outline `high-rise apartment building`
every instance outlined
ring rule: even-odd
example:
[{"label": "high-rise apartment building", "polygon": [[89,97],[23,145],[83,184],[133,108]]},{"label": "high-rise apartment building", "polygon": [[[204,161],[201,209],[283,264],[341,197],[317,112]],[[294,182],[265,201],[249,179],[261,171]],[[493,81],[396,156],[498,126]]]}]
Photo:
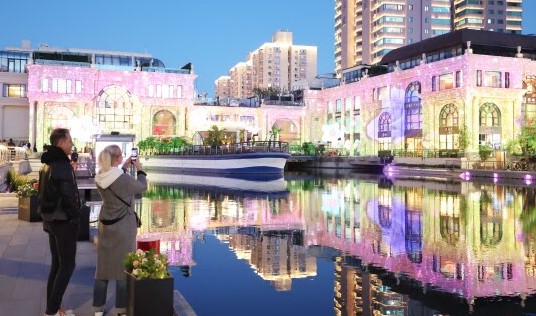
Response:
[{"label": "high-rise apartment building", "polygon": [[426,39],[447,33],[454,29],[468,28],[521,34],[522,10],[522,0],[427,0],[335,0],[335,70],[339,77],[343,70],[359,65],[370,65],[378,63],[383,56],[394,49]]},{"label": "high-rise apartment building", "polygon": [[215,82],[215,95],[219,97],[220,98],[228,98],[230,95],[230,83],[231,77],[229,76],[220,76]]},{"label": "high-rise apartment building", "polygon": [[[234,97],[243,98],[252,95],[253,84],[252,79],[252,75],[253,73],[251,60],[246,62],[239,62],[233,67],[229,70],[230,78],[229,85],[230,97]],[[221,95],[217,95],[218,97],[222,97]]]},{"label": "high-rise apartment building", "polygon": [[[317,74],[317,46],[293,45],[292,32],[284,31],[277,31],[273,36],[271,42],[264,43],[256,50],[248,54],[247,61],[239,63],[229,70],[229,74],[231,78],[230,85],[231,98],[246,98],[253,95],[252,89],[257,88],[275,88],[284,91],[290,91],[292,83],[302,80],[309,80],[314,78]],[[243,81],[248,79],[251,78],[250,82]],[[248,69],[252,69],[250,74]],[[221,96],[216,93],[216,97]]]},{"label": "high-rise apartment building", "polygon": [[522,28],[522,0],[489,0],[485,1],[467,0],[453,0],[453,21],[454,29],[471,28],[469,29],[486,30],[510,33],[521,34]]}]

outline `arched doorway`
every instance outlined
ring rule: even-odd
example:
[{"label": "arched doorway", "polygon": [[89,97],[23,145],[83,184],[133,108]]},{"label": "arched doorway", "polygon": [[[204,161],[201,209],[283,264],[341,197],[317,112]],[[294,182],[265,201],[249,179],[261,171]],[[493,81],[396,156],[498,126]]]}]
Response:
[{"label": "arched doorway", "polygon": [[287,142],[290,144],[300,144],[301,139],[299,130],[292,120],[288,119],[279,119],[273,124],[272,128],[276,128],[280,129],[279,138],[280,141]]},{"label": "arched doorway", "polygon": [[172,136],[176,134],[176,119],[174,115],[169,111],[165,110],[157,111],[153,116],[152,125],[152,135],[157,136]]}]

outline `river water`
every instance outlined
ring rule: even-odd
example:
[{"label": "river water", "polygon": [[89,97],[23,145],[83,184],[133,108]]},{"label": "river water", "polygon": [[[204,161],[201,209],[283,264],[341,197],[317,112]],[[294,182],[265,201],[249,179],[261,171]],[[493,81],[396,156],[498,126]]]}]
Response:
[{"label": "river water", "polygon": [[494,315],[536,315],[536,309],[536,189],[535,184],[519,182],[509,186],[465,181],[427,181],[404,179],[387,179],[379,176],[354,174],[318,175],[295,173],[279,178],[253,180],[181,175],[148,175],[151,185],[136,206],[144,224],[139,231],[139,239],[160,239],[161,253],[166,253],[171,261],[175,286],[198,315]]}]

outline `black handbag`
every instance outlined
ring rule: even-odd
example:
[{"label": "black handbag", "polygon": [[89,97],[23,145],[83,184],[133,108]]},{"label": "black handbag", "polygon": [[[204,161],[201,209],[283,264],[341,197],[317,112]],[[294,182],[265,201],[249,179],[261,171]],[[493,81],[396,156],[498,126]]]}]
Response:
[{"label": "black handbag", "polygon": [[[110,220],[99,220],[105,225],[110,225],[115,223],[125,217],[128,213],[128,210],[127,213],[122,216],[118,218]],[[108,188],[112,194],[130,208],[131,208],[131,205],[125,201],[120,197],[112,190],[109,188]],[[138,214],[134,211],[134,213],[136,217],[136,224],[139,229],[142,225],[141,219]]]}]

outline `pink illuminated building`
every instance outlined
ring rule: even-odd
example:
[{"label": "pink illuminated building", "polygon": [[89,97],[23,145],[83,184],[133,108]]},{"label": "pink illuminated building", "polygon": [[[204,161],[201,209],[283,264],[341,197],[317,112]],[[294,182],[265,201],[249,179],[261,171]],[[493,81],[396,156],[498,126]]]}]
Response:
[{"label": "pink illuminated building", "polygon": [[536,83],[536,37],[471,30],[460,30],[397,49],[385,55],[380,66],[364,67],[344,76],[341,86],[322,90],[314,96],[319,107],[327,110],[326,125],[339,132],[330,141],[351,155],[380,156],[399,156],[409,153],[417,157],[460,157],[466,153],[477,152],[479,144],[488,144],[500,151],[508,140],[512,140],[518,135],[521,125],[531,121],[536,117],[535,87]]}]

